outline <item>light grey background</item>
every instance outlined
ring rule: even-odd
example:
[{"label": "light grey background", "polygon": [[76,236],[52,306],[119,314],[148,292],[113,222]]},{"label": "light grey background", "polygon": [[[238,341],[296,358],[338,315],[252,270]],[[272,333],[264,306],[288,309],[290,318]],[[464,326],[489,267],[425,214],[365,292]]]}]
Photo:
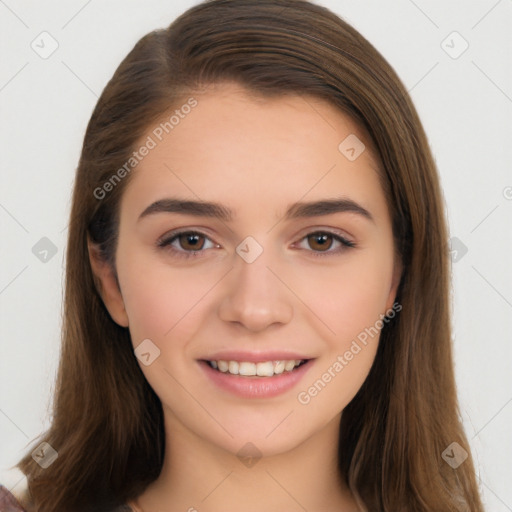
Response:
[{"label": "light grey background", "polygon": [[[453,312],[456,373],[463,420],[474,455],[487,510],[495,512],[512,511],[511,465],[512,387],[512,272],[511,267],[512,221],[512,0],[451,1],[403,0],[384,2],[377,0],[323,0],[318,2],[345,18],[379,49],[398,73],[409,90],[422,119],[441,175],[452,238],[456,236],[453,270]],[[152,29],[165,27],[179,14],[197,2],[187,1],[86,0],[56,1],[0,0],[0,34],[2,61],[0,72],[0,151],[2,182],[0,193],[1,258],[0,275],[0,470],[14,464],[29,445],[49,424],[49,407],[59,350],[63,268],[71,187],[86,125],[98,97],[117,66],[139,38]],[[39,36],[45,30],[58,42],[58,49],[45,60],[31,48],[32,41],[40,53],[51,48],[49,36]],[[32,248],[45,236],[56,246],[57,254],[46,254]]]}]

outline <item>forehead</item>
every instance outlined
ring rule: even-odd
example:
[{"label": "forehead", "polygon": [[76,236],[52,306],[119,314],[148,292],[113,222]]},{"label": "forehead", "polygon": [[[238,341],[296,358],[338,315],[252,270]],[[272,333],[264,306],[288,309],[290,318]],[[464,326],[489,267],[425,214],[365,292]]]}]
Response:
[{"label": "forehead", "polygon": [[305,95],[289,95],[267,98],[252,94],[237,84],[224,84],[192,96],[197,103],[193,108],[179,108],[187,103],[187,97],[151,126],[140,140],[140,146],[150,139],[152,147],[136,166],[123,198],[123,203],[141,211],[150,202],[176,195],[215,201],[227,204],[235,211],[258,199],[261,207],[279,209],[283,203],[289,204],[304,198],[308,200],[349,194],[355,198],[386,208],[378,177],[378,162],[369,150],[370,142],[364,132],[349,118],[325,100]]}]

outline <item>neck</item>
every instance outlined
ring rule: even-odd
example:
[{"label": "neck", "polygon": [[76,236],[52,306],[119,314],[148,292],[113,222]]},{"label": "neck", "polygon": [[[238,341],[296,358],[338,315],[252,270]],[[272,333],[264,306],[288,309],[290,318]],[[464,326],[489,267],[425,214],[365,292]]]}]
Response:
[{"label": "neck", "polygon": [[274,511],[297,511],[312,510],[319,512],[336,510],[342,512],[354,512],[358,510],[352,495],[340,477],[337,467],[337,452],[340,414],[320,431],[310,437],[300,445],[284,453],[258,458],[257,448],[249,446],[241,451],[247,457],[239,456],[196,436],[177,422],[166,411],[166,450],[163,467],[159,476],[137,500],[138,508],[145,512],[165,511],[214,512],[240,510],[247,512]]}]

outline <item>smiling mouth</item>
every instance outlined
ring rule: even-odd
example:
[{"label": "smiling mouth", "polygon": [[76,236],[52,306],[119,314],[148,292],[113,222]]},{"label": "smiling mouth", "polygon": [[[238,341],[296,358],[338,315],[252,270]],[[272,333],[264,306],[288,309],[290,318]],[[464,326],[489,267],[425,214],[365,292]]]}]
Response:
[{"label": "smiling mouth", "polygon": [[308,359],[290,360],[266,361],[256,363],[252,362],[218,360],[214,361],[209,360],[205,362],[212,368],[222,373],[247,377],[271,377],[285,373],[290,373],[301,366],[307,363]]}]

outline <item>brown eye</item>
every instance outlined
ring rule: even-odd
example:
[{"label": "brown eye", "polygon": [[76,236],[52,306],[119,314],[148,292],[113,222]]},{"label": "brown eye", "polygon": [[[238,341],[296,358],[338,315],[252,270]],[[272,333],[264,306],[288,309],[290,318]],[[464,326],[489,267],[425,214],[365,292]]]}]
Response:
[{"label": "brown eye", "polygon": [[158,247],[171,251],[174,255],[183,256],[197,256],[203,253],[209,249],[214,248],[216,244],[215,245],[207,235],[194,231],[182,231],[169,236],[164,237],[157,242]]},{"label": "brown eye", "polygon": [[203,235],[192,233],[183,233],[177,237],[179,244],[182,249],[192,251],[197,250],[201,250],[205,244],[205,238]]},{"label": "brown eye", "polygon": [[308,234],[302,238],[298,246],[300,248],[306,250],[315,256],[331,256],[340,255],[346,251],[356,247],[356,243],[345,238],[344,236],[327,231],[315,231]]},{"label": "brown eye", "polygon": [[328,233],[315,233],[307,236],[308,243],[311,248],[316,251],[325,251],[330,249],[333,243],[334,236]]}]

